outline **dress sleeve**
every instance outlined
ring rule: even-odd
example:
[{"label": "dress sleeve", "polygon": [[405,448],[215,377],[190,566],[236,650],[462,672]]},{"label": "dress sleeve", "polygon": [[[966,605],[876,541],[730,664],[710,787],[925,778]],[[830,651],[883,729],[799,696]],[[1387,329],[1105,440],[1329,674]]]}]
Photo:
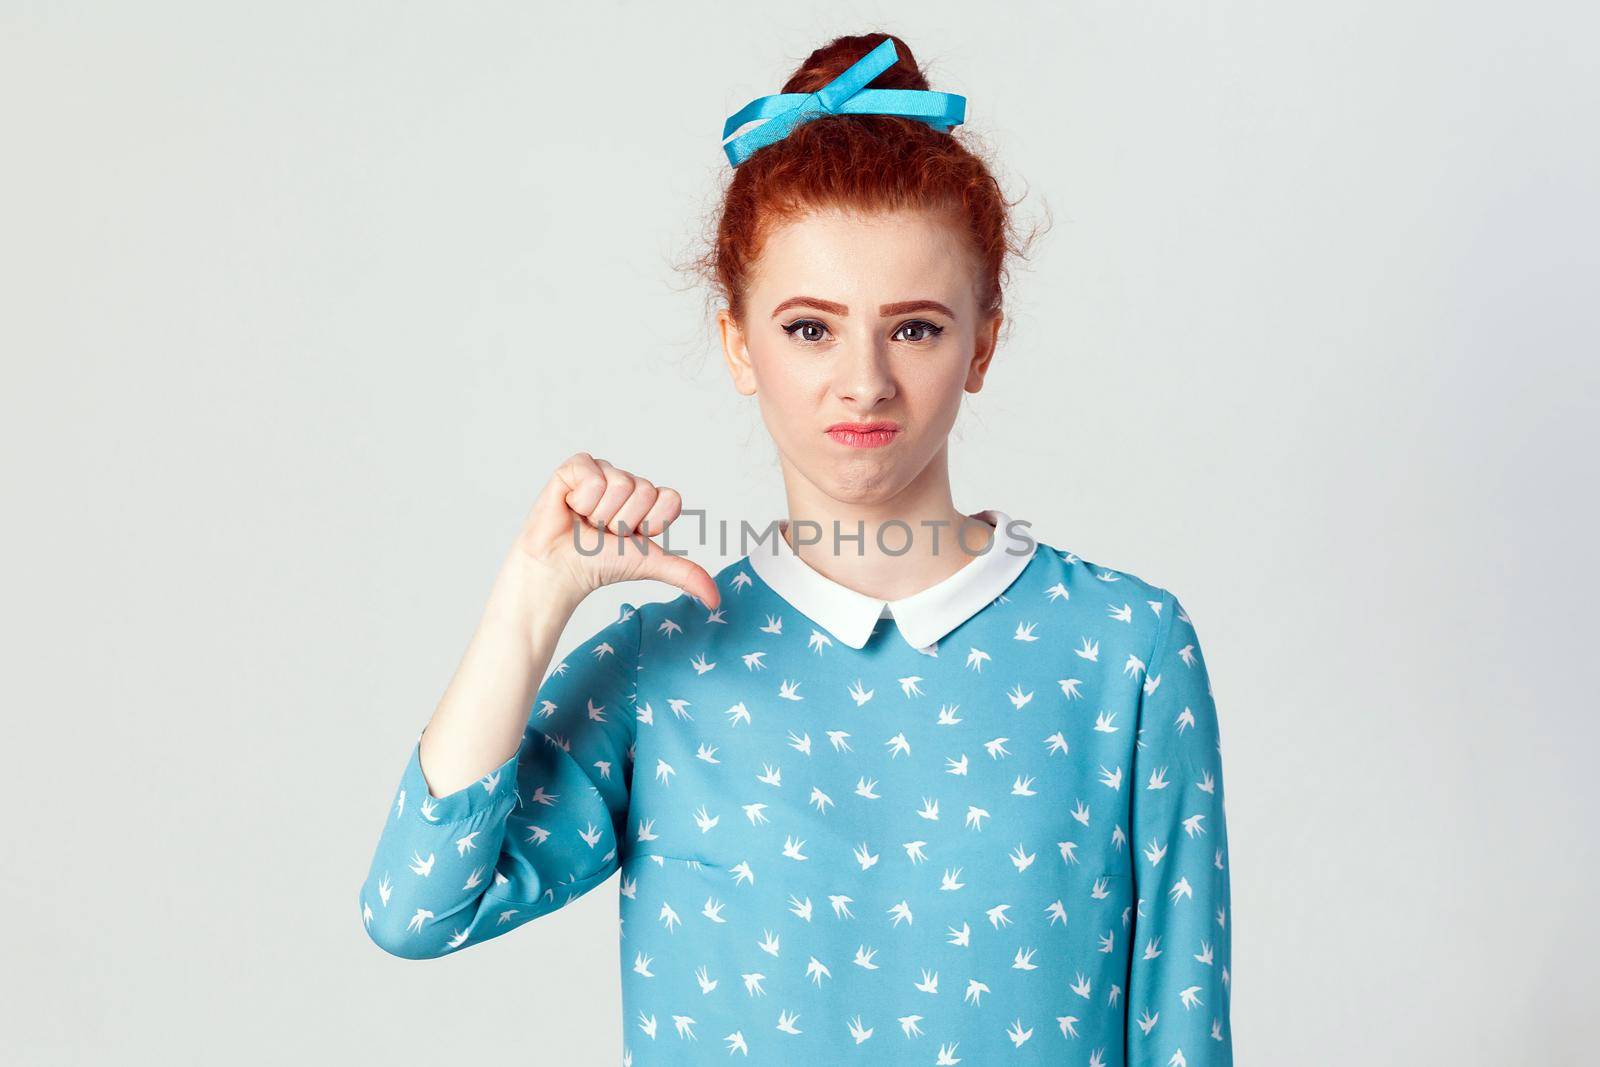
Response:
[{"label": "dress sleeve", "polygon": [[1230,1016],[1231,919],[1230,876],[1218,721],[1206,666],[1192,622],[1176,598],[1167,592],[1161,601],[1159,631],[1144,678],[1130,788],[1135,904],[1132,917],[1127,1001],[1128,1067],[1230,1067],[1233,1062]]},{"label": "dress sleeve", "polygon": [[643,621],[637,606],[625,602],[619,618],[584,641],[549,673],[540,688],[517,752],[479,781],[440,798],[432,795],[420,768],[420,733],[402,773],[360,895],[361,919],[370,939],[390,954],[407,959],[431,959],[493,938],[560,907],[605,881],[618,866],[618,847],[627,813],[637,676]]}]

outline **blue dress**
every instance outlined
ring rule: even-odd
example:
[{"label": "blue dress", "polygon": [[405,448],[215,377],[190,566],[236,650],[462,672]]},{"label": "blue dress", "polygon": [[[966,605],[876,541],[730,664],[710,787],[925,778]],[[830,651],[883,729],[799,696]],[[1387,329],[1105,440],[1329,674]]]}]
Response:
[{"label": "blue dress", "polygon": [[478,782],[443,797],[431,796],[413,744],[359,897],[364,930],[385,951],[407,959],[436,958],[508,933],[620,874],[624,1062],[639,1067],[746,1059],[758,1063],[1220,1067],[1231,1063],[1229,866],[1217,716],[1194,624],[1170,592],[1041,543],[1012,563],[968,567],[927,595],[886,606],[831,582],[787,552],[782,567],[757,551],[716,572],[723,603],[713,612],[685,594],[667,603],[631,604],[556,666],[540,688],[519,752]]}]

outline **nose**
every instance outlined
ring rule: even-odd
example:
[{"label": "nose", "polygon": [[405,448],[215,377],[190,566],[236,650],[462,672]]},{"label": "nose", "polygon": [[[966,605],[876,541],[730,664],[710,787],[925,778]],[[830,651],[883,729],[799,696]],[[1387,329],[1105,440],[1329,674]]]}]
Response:
[{"label": "nose", "polygon": [[860,409],[869,410],[878,404],[897,394],[886,345],[869,338],[854,338],[837,348],[835,391],[839,399],[848,401]]}]

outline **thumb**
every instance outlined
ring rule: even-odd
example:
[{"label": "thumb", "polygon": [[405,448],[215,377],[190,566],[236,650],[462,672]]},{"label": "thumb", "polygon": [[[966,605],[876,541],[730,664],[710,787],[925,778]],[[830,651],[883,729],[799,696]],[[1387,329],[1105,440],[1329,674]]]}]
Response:
[{"label": "thumb", "polygon": [[645,555],[640,567],[640,577],[662,581],[686,592],[706,607],[714,609],[720,605],[720,590],[715,581],[705,569],[687,557],[669,552],[652,539],[645,539]]}]

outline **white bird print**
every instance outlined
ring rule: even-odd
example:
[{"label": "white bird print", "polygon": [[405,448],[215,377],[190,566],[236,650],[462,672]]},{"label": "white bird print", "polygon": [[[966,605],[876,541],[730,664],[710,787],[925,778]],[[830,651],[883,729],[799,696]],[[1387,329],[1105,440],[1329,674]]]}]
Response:
[{"label": "white bird print", "polygon": [[1118,728],[1113,723],[1116,713],[1111,711],[1103,710],[1098,713],[1094,729],[1099,732],[1103,732],[1107,733],[1116,732]]},{"label": "white bird print", "polygon": [[1186,667],[1193,667],[1196,661],[1195,652],[1195,645],[1189,644],[1177,651],[1180,659]]},{"label": "white bird print", "polygon": [[766,651],[755,651],[742,655],[742,661],[749,671],[766,669],[763,660],[766,655]]},{"label": "white bird print", "polygon": [[836,918],[847,919],[854,918],[848,906],[854,899],[846,895],[838,895],[830,895],[828,899],[834,911]]},{"label": "white bird print", "polygon": [[742,809],[752,825],[764,824],[770,821],[764,813],[767,806],[764,802],[744,805]]},{"label": "white bird print", "polygon": [[590,822],[585,830],[579,832],[580,838],[584,841],[590,849],[594,848],[600,839],[601,835],[600,829]]},{"label": "white bird print", "polygon": [[742,701],[727,709],[726,713],[729,717],[731,726],[735,726],[741,721],[747,724],[752,722],[751,714]]},{"label": "white bird print", "polygon": [[1046,914],[1049,919],[1049,925],[1055,925],[1058,921],[1065,926],[1067,920],[1067,913],[1063,903],[1059,898],[1046,908]]},{"label": "white bird print", "polygon": [[728,1045],[728,1049],[730,1056],[736,1052],[741,1053],[748,1057],[748,1047],[741,1031],[736,1031],[723,1038]]},{"label": "white bird print", "polygon": [[1061,854],[1064,861],[1070,864],[1077,864],[1079,861],[1076,855],[1077,843],[1072,841],[1059,841],[1058,845]]},{"label": "white bird print", "polygon": [[655,774],[656,780],[664,784],[670,784],[670,779],[672,775],[676,773],[674,768],[663,760],[658,758]]},{"label": "white bird print", "polygon": [[1186,897],[1192,899],[1194,895],[1193,889],[1186,877],[1180,877],[1178,881],[1168,890],[1173,904],[1179,900]]},{"label": "white bird print", "polygon": [[709,662],[703,653],[695,656],[691,661],[691,665],[698,675],[703,675],[711,670],[716,666],[715,662]]},{"label": "white bird print", "polygon": [[1196,720],[1190,708],[1186,706],[1174,721],[1178,734],[1182,735],[1186,729],[1196,726]]},{"label": "white bird print", "polygon": [[990,654],[975,647],[970,649],[965,665],[969,668],[981,673],[983,663],[990,660]]},{"label": "white bird print", "polygon": [[897,1018],[905,1036],[909,1038],[923,1035],[919,1025],[923,1017],[919,1015],[910,1015]]},{"label": "white bird print", "polygon": [[653,962],[653,957],[640,952],[636,956],[633,967],[634,972],[646,978],[653,978],[654,974],[651,972],[650,967]]},{"label": "white bird print", "polygon": [[716,826],[720,820],[720,816],[710,816],[705,806],[701,805],[694,814],[695,822],[702,833],[706,833]]},{"label": "white bird print", "polygon": [[1009,738],[1003,737],[996,737],[985,743],[985,747],[992,759],[996,759],[1006,757],[1010,755],[1009,751],[1005,748],[1005,744],[1009,741]]},{"label": "white bird print", "polygon": [[982,830],[981,820],[990,817],[990,813],[986,810],[975,806],[969,806],[966,815],[965,824],[968,829]]},{"label": "white bird print", "polygon": [[1014,707],[1019,710],[1027,704],[1033,698],[1033,692],[1024,693],[1021,688],[1020,683],[1008,691],[1007,695]]},{"label": "white bird print", "polygon": [[1145,672],[1146,666],[1137,656],[1130,653],[1123,667],[1123,675],[1131,677],[1138,677],[1140,673]]},{"label": "white bird print", "polygon": [[925,861],[927,857],[924,849],[927,843],[926,841],[919,840],[910,842],[906,842],[903,846],[911,863],[916,864]]},{"label": "white bird print", "polygon": [[1075,801],[1075,807],[1071,814],[1073,818],[1081,824],[1087,826],[1089,822],[1090,816],[1089,808],[1079,799]]},{"label": "white bird print", "polygon": [[1026,852],[1022,844],[1019,844],[1009,856],[1019,874],[1024,871],[1035,861],[1036,854]]},{"label": "white bird print", "polygon": [[1103,935],[1099,938],[1099,947],[1098,951],[1104,954],[1108,954],[1113,951],[1114,939],[1112,932],[1108,930],[1107,934]]},{"label": "white bird print", "polygon": [[803,902],[791,894],[789,898],[790,912],[803,921],[810,922],[812,918],[813,906],[808,895]]},{"label": "white bird print", "polygon": [[959,759],[946,758],[947,767],[946,773],[959,776],[963,776],[967,775],[969,766],[967,754],[962,754]]},{"label": "white bird print", "polygon": [[693,717],[686,710],[690,703],[689,701],[679,698],[668,698],[668,704],[675,717],[681,721],[693,721]]},{"label": "white bird print", "polygon": [[788,744],[797,751],[808,757],[811,755],[811,739],[808,732],[802,736],[798,736],[791,730],[788,735]]},{"label": "white bird print", "polygon": [[873,1028],[863,1028],[862,1017],[858,1015],[849,1021],[849,1031],[856,1044],[860,1045],[871,1037],[873,1033]]},{"label": "white bird print", "polygon": [[993,927],[997,929],[1003,926],[1012,925],[1012,920],[1008,917],[1007,913],[1011,905],[1007,904],[1001,904],[987,910],[986,914]]},{"label": "white bird print", "polygon": [[782,635],[782,620],[781,616],[773,615],[767,615],[765,624],[759,628],[761,632],[777,635]]},{"label": "white bird print", "polygon": [[413,851],[413,856],[409,865],[411,870],[418,875],[425,877],[430,875],[435,863],[436,855],[431,852],[425,861],[417,851]]},{"label": "white bird print", "polygon": [[1007,1031],[1007,1036],[1012,1040],[1014,1047],[1019,1048],[1033,1035],[1033,1028],[1023,1029],[1019,1017]]},{"label": "white bird print", "polygon": [[586,701],[587,707],[587,715],[590,720],[603,723],[609,721],[605,718],[604,711],[604,705],[596,705],[591,697]]},{"label": "white bird print", "polygon": [[820,988],[823,977],[832,979],[831,971],[813,955],[807,964],[806,975],[813,980],[814,984]]},{"label": "white bird print", "polygon": [[856,794],[866,799],[878,799],[880,795],[874,791],[878,783],[876,779],[869,780],[862,776],[858,781],[855,791]]},{"label": "white bird print", "polygon": [[610,780],[611,763],[609,761],[599,760],[592,764],[600,773],[602,780]]},{"label": "white bird print", "polygon": [[658,920],[661,921],[669,932],[673,932],[677,925],[681,925],[681,920],[675,911],[668,903],[664,902],[658,915]]},{"label": "white bird print", "polygon": [[472,831],[454,842],[458,849],[458,857],[464,857],[467,852],[477,847],[474,840],[481,831]]},{"label": "white bird print", "polygon": [[980,1005],[982,995],[990,992],[990,987],[976,979],[970,979],[964,995],[964,1000],[974,1005]]},{"label": "white bird print", "polygon": [[907,676],[896,680],[901,687],[904,696],[910,697],[923,695],[920,687],[921,677],[917,676]]},{"label": "white bird print", "polygon": [[546,792],[543,786],[538,786],[531,798],[531,802],[547,806],[554,806],[559,798],[559,794],[550,794]]},{"label": "white bird print", "polygon": [[1091,642],[1087,637],[1084,637],[1079,648],[1074,651],[1081,658],[1093,662],[1098,660],[1099,645],[1098,641]]},{"label": "white bird print", "polygon": [[853,963],[863,969],[872,970],[880,969],[874,960],[877,950],[861,944],[857,950]]},{"label": "white bird print", "polygon": [[791,1013],[781,1009],[777,1029],[789,1034],[798,1035],[803,1032],[796,1025],[799,1017],[798,1013]]},{"label": "white bird print", "polygon": [[947,944],[958,947],[970,947],[970,925],[964,921],[959,931],[952,927],[947,927]]},{"label": "white bird print", "polygon": [[725,923],[726,919],[722,915],[724,904],[708,897],[701,914],[714,923]]},{"label": "white bird print", "polygon": [[871,853],[867,843],[863,841],[853,853],[862,871],[866,871],[878,862],[879,855]]},{"label": "white bird print", "polygon": [[701,990],[702,994],[708,994],[714,990],[718,984],[717,980],[709,978],[707,966],[702,965],[695,972],[695,976]]},{"label": "white bird print", "polygon": [[728,624],[724,615],[725,609],[721,607],[708,612],[705,622],[708,624]]},{"label": "white bird print", "polygon": [[931,821],[938,821],[938,816],[939,805],[938,800],[924,797],[922,802],[922,806],[917,813],[922,818]]},{"label": "white bird print", "polygon": [[435,918],[434,912],[419,907],[409,920],[407,926],[407,930],[415,932],[420,932],[425,920]]},{"label": "white bird print", "polygon": [[1147,675],[1144,682],[1143,687],[1144,694],[1148,696],[1154,693],[1161,683],[1161,675]]},{"label": "white bird print", "polygon": [[1065,755],[1069,753],[1068,743],[1063,734],[1059,731],[1044,739],[1048,754],[1060,753]]},{"label": "white bird print", "polygon": [[853,751],[847,740],[852,736],[848,732],[841,730],[830,730],[825,732],[836,753]]},{"label": "white bird print", "polygon": [[1036,951],[1032,948],[1018,948],[1011,968],[1019,970],[1037,970],[1037,965],[1032,962]]},{"label": "white bird print", "polygon": [[1100,769],[1101,775],[1100,780],[1103,784],[1114,789],[1120,789],[1122,774],[1122,768],[1117,768],[1115,772],[1109,771],[1101,764]]},{"label": "white bird print", "polygon": [[888,913],[893,919],[892,926],[897,927],[902,921],[910,925],[913,921],[913,916],[909,904],[906,900],[905,899],[888,909]]},{"label": "white bird print", "polygon": [[1064,696],[1069,700],[1081,699],[1082,694],[1079,688],[1082,684],[1081,679],[1071,678],[1057,680]]},{"label": "white bird print", "polygon": [[715,765],[721,762],[716,757],[717,748],[706,743],[700,743],[697,752],[696,757],[706,763]]},{"label": "white bird print", "polygon": [[677,1033],[680,1038],[692,1040],[696,1039],[693,1029],[696,1021],[691,1017],[683,1015],[673,1015],[672,1017]]},{"label": "white bird print", "polygon": [[1038,638],[1034,633],[1037,623],[1027,622],[1029,623],[1018,623],[1013,636],[1014,640],[1028,642],[1036,641]]},{"label": "white bird print", "polygon": [[801,851],[805,843],[803,839],[798,840],[792,836],[787,836],[782,853],[785,857],[799,861],[804,861],[808,859]]},{"label": "white bird print", "polygon": [[[553,716],[558,709],[558,705],[547,699],[543,699],[540,704],[538,711],[539,716],[543,718],[548,718]],[[565,663],[553,673],[564,673]]]},{"label": "white bird print", "polygon": [[638,1024],[641,1030],[651,1039],[655,1039],[657,1032],[657,1020],[655,1015],[646,1016],[641,1012],[639,1015]]},{"label": "white bird print", "polygon": [[758,946],[761,950],[776,958],[779,954],[780,938],[768,930],[764,930],[762,940]]},{"label": "white bird print", "polygon": [[741,975],[747,994],[752,997],[766,995],[761,983],[766,979],[763,973],[745,973]]},{"label": "white bird print", "polygon": [[947,867],[944,871],[940,887],[940,891],[958,891],[965,887],[965,883],[959,880],[963,869],[958,867],[953,871]]},{"label": "white bird print", "polygon": [[527,840],[537,846],[545,843],[551,835],[549,830],[541,826],[535,825],[530,825],[529,830],[529,835]]},{"label": "white bird print", "polygon": [[1131,623],[1132,615],[1132,611],[1131,606],[1125,603],[1119,608],[1114,604],[1108,603],[1108,614],[1110,618],[1127,623]]},{"label": "white bird print", "polygon": [[803,699],[798,693],[800,682],[792,680],[786,680],[780,683],[779,698],[794,701],[799,701]]},{"label": "white bird print", "polygon": [[1034,777],[1018,775],[1015,779],[1011,793],[1016,796],[1034,796],[1037,792],[1033,789]]},{"label": "white bird print", "polygon": [[930,972],[923,968],[921,981],[915,983],[915,989],[932,994],[937,994],[939,976],[937,972]]},{"label": "white bird print", "polygon": [[1186,988],[1180,991],[1180,1001],[1187,1010],[1203,1003],[1198,996],[1201,986],[1195,985]]},{"label": "white bird print", "polygon": [[818,630],[813,629],[808,640],[808,648],[816,652],[820,656],[825,648],[833,644],[832,639]]},{"label": "white bird print", "polygon": [[1152,771],[1146,787],[1150,790],[1164,789],[1169,784],[1165,777],[1167,768],[1163,766]]},{"label": "white bird print", "polygon": [[940,708],[936,725],[944,726],[952,726],[960,723],[964,720],[956,715],[959,705],[945,705]]},{"label": "white bird print", "polygon": [[1152,866],[1158,865],[1166,853],[1167,849],[1167,845],[1158,843],[1154,838],[1145,849],[1143,853]]},{"label": "white bird print", "polygon": [[1074,1038],[1078,1036],[1076,1028],[1076,1023],[1080,1020],[1076,1017],[1070,1016],[1061,1016],[1056,1019],[1064,1037]]},{"label": "white bird print", "polygon": [[1183,819],[1182,824],[1188,836],[1192,837],[1197,836],[1205,832],[1203,828],[1200,824],[1205,817],[1203,813],[1196,813]]},{"label": "white bird print", "polygon": [[734,876],[736,885],[748,883],[753,885],[755,878],[748,861],[743,861],[729,869]]},{"label": "white bird print", "polygon": [[1108,879],[1102,877],[1096,879],[1091,890],[1091,897],[1094,899],[1105,899],[1109,896],[1108,885]]},{"label": "white bird print", "polygon": [[1158,936],[1148,941],[1144,950],[1143,959],[1148,960],[1159,957],[1162,951],[1159,946],[1160,937]]},{"label": "white bird print", "polygon": [[776,787],[781,787],[781,768],[778,768],[768,763],[763,763],[763,772],[757,776],[757,780],[769,785]]},{"label": "white bird print", "polygon": [[890,757],[895,758],[902,754],[910,755],[911,747],[903,732],[899,733],[884,743],[890,750]]},{"label": "white bird print", "polygon": [[948,1044],[941,1044],[934,1067],[953,1067],[961,1062],[956,1053],[959,1042]]},{"label": "white bird print", "polygon": [[1075,976],[1075,980],[1069,988],[1078,995],[1086,999],[1090,996],[1091,982],[1082,972],[1077,972]]},{"label": "white bird print", "polygon": [[1195,783],[1198,789],[1209,794],[1214,794],[1215,788],[1214,778],[1212,772],[1206,771],[1199,782]]},{"label": "white bird print", "polygon": [[1202,939],[1202,950],[1192,957],[1197,961],[1209,965],[1214,962],[1213,953],[1213,949],[1210,943]]},{"label": "white bird print", "polygon": [[1059,581],[1045,591],[1050,600],[1065,599],[1069,599],[1070,595],[1064,583]]},{"label": "white bird print", "polygon": [[874,691],[864,689],[861,682],[859,678],[848,691],[849,694],[855,702],[858,708],[872,699]]}]

